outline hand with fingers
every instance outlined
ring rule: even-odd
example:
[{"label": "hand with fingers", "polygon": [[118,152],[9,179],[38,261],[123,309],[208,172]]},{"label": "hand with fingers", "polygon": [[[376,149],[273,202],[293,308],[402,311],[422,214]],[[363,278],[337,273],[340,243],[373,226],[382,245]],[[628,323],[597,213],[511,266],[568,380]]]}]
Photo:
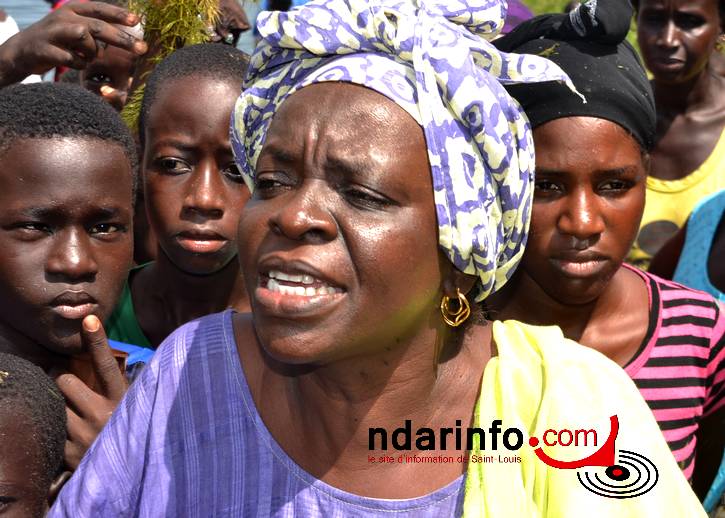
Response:
[{"label": "hand with fingers", "polygon": [[57,66],[66,66],[79,69],[84,67],[98,55],[106,45],[113,45],[138,55],[144,54],[147,49],[146,43],[122,27],[132,27],[139,23],[139,17],[125,9],[109,4],[97,2],[70,3],[52,12],[36,23],[15,35],[0,46],[0,88],[19,81],[31,74],[41,74]]},{"label": "hand with fingers", "polygon": [[85,351],[89,355],[97,388],[95,391],[77,376],[68,372],[54,372],[53,376],[66,401],[68,439],[65,448],[65,464],[71,470],[75,470],[84,454],[98,435],[127,390],[128,383],[109,347],[105,332],[99,319],[91,315],[83,320],[81,333]]},{"label": "hand with fingers", "polygon": [[104,85],[100,87],[100,94],[103,99],[114,107],[117,111],[121,111],[125,104],[128,96],[128,91],[114,88],[108,85]]}]

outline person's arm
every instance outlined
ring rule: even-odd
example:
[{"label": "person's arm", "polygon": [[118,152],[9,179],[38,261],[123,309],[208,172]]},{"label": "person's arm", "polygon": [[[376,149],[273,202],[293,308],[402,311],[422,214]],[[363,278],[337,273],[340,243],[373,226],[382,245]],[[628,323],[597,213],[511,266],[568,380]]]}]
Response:
[{"label": "person's arm", "polygon": [[651,260],[648,272],[665,279],[671,280],[674,276],[675,271],[686,240],[687,221],[673,237],[667,241]]},{"label": "person's arm", "polygon": [[159,379],[159,361],[152,360],[133,383],[96,440],[89,449],[71,478],[64,486],[49,513],[49,517],[108,516],[138,516],[138,488],[144,473],[144,464],[147,458],[147,446],[152,429],[154,397],[158,390]]},{"label": "person's arm", "polygon": [[701,499],[705,497],[715,477],[725,450],[725,314],[723,314],[723,307],[718,305],[718,316],[713,338],[710,347],[710,355],[708,366],[707,389],[702,418],[697,436],[697,452],[695,468],[693,475],[693,488]]},{"label": "person's arm", "polygon": [[111,352],[105,332],[101,323],[95,316],[84,318],[81,334],[85,350],[89,355],[94,377],[98,386],[95,391],[75,375],[68,372],[56,372],[54,375],[56,383],[66,399],[67,405],[67,438],[64,459],[67,468],[72,471],[77,468],[83,456],[104,427],[128,388],[126,380]]},{"label": "person's arm", "polygon": [[52,12],[36,23],[13,36],[0,46],[0,88],[22,81],[26,77],[33,74],[42,74],[57,66],[67,66],[73,68],[83,68],[97,56],[106,45],[112,45],[140,55],[146,52],[146,43],[113,24],[131,27],[139,23],[138,16],[124,9],[108,4],[97,2],[68,4]]}]

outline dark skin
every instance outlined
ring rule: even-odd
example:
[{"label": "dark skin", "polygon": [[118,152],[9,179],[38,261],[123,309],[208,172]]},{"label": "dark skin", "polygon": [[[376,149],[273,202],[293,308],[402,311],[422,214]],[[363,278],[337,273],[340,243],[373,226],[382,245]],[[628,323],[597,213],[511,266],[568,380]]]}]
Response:
[{"label": "dark skin", "polygon": [[41,446],[37,441],[32,422],[25,412],[9,402],[0,404],[1,415],[0,422],[0,516],[11,518],[42,518],[48,510],[49,488],[51,481],[43,462]]},{"label": "dark skin", "polygon": [[121,28],[135,26],[140,20],[138,16],[118,7],[98,2],[68,4],[50,13],[41,20],[15,35],[0,46],[0,87],[18,82],[32,74],[42,74],[57,66],[65,66],[82,70],[97,57],[106,46],[118,47],[135,55],[143,55],[147,49],[146,42]]},{"label": "dark skin", "polygon": [[[448,427],[459,418],[464,426],[470,424],[483,369],[491,355],[491,327],[472,324],[454,340],[438,309],[444,293],[455,298],[456,288],[467,294],[476,280],[457,271],[439,251],[430,172],[422,130],[407,113],[383,96],[365,88],[345,83],[320,83],[303,88],[287,99],[274,116],[258,161],[254,196],[244,209],[239,228],[240,259],[254,314],[235,314],[234,325],[240,359],[256,405],[270,433],[295,462],[312,475],[342,490],[377,498],[410,498],[427,494],[457,479],[466,465],[377,465],[368,463],[368,427],[398,428],[408,418],[413,426]],[[318,290],[313,294],[290,294],[301,287]],[[442,356],[436,356],[437,344],[443,343]]]},{"label": "dark skin", "polygon": [[239,91],[238,87],[219,80],[200,77],[186,77],[167,82],[157,96],[146,122],[144,141],[143,168],[146,207],[150,225],[158,239],[157,261],[137,273],[130,281],[133,301],[140,327],[152,343],[157,346],[176,328],[193,319],[231,307],[243,312],[249,310],[249,303],[239,270],[236,239],[237,226],[241,210],[250,195],[234,162],[229,137],[229,119]]},{"label": "dark skin", "polygon": [[725,77],[722,73],[722,59],[714,55],[715,44],[725,25],[719,6],[719,0],[640,0],[637,18],[639,43],[645,63],[654,76],[653,83],[658,118],[656,144],[651,154],[651,176],[666,180],[682,179],[697,169],[712,152],[725,127]]},{"label": "dark skin", "polygon": [[[641,278],[621,265],[635,238],[644,207],[646,167],[638,143],[620,127],[608,121],[586,117],[573,117],[551,121],[536,128],[534,132],[536,155],[536,189],[529,237],[521,266],[510,283],[488,303],[497,319],[514,319],[537,325],[559,325],[567,337],[602,353],[623,367],[630,362],[641,346],[648,328],[649,304],[647,289]],[[706,490],[712,480],[713,460],[719,463],[718,448],[722,449],[722,416],[699,422],[697,469],[694,475],[695,487]],[[716,447],[707,446],[705,440],[717,434]],[[590,265],[565,264],[590,259],[596,260]],[[697,484],[701,477],[707,481]]]},{"label": "dark skin", "polygon": [[250,29],[250,24],[246,14],[239,0],[219,0],[219,18],[216,24],[213,36],[211,41],[218,42],[222,41],[236,47],[241,33]]},{"label": "dark skin", "polygon": [[[68,442],[66,448],[66,464],[74,469],[125,391],[125,381],[110,353],[100,321],[110,315],[119,297],[132,258],[132,176],[129,162],[122,148],[96,139],[68,138],[64,139],[17,139],[2,154],[3,167],[0,176],[0,201],[5,209],[0,214],[0,246],[4,252],[0,258],[0,307],[4,308],[0,329],[0,351],[17,354],[53,373],[68,402]],[[70,358],[82,353],[89,354],[100,383],[99,393],[95,393],[73,374],[65,373]]]},{"label": "dark skin", "polygon": [[[667,279],[673,279],[685,242],[688,224],[686,223],[679,232],[667,242],[653,258],[650,265],[649,272]],[[707,266],[707,274],[712,285],[722,292],[725,292],[725,256],[725,218],[721,218],[719,223],[709,251]]]},{"label": "dark skin", "polygon": [[[118,111],[122,109],[126,102],[138,55],[118,47],[110,46],[101,51],[98,55],[80,74],[81,85],[88,90],[102,97]],[[140,39],[144,36],[141,31],[117,26],[120,30],[124,29]]]},{"label": "dark skin", "polygon": [[521,266],[510,284],[488,304],[496,310],[496,319],[515,319],[538,325],[559,325],[567,337],[601,352],[622,366],[626,365],[638,350],[646,334],[649,318],[647,289],[641,277],[620,267],[635,238],[644,205],[646,171],[639,145],[619,126],[606,120],[589,117],[568,117],[545,123],[534,130],[537,163],[535,196],[529,237]]}]

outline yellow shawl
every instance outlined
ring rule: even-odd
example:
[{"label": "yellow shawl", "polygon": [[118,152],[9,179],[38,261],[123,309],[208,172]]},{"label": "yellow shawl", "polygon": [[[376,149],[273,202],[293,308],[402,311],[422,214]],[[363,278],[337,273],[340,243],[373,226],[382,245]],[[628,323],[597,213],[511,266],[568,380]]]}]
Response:
[{"label": "yellow shawl", "polygon": [[[535,517],[637,518],[646,517],[705,517],[705,513],[674,459],[649,408],[630,379],[620,367],[599,353],[564,338],[559,328],[531,326],[512,321],[493,323],[493,335],[499,354],[486,365],[480,396],[475,409],[474,425],[487,430],[494,419],[503,420],[502,429],[517,427],[525,433],[524,445],[518,451],[510,451],[502,447],[500,435],[497,450],[492,452],[488,443],[482,451],[476,443],[470,455],[493,456],[493,462],[468,462],[464,511],[464,517],[520,518]],[[577,469],[560,469],[548,466],[538,458],[528,441],[529,437],[541,438],[547,429],[596,429],[600,447],[610,432],[609,417],[617,414],[620,427],[616,442],[616,451],[627,450],[643,455],[654,463],[659,473],[657,484],[646,494],[634,498],[618,499],[599,496],[582,487],[576,472],[603,473],[604,467],[588,467]],[[592,447],[540,446],[547,455],[559,460],[573,460],[585,457],[599,448]],[[499,461],[499,457],[518,456],[522,461],[509,463]],[[554,435],[548,436],[550,444]]]}]

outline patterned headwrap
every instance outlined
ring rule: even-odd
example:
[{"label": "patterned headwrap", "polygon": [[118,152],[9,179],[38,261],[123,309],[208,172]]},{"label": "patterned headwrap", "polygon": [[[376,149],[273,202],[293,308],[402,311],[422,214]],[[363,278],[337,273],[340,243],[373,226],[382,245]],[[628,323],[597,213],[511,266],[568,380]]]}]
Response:
[{"label": "patterned headwrap", "polygon": [[289,12],[263,12],[257,20],[262,39],[252,56],[245,87],[233,113],[231,138],[234,153],[248,186],[253,190],[255,168],[271,118],[284,100],[302,87],[319,82],[352,82],[379,92],[406,110],[424,129],[431,171],[441,248],[458,269],[479,278],[476,300],[480,301],[506,283],[519,261],[525,245],[530,216],[535,152],[528,122],[516,101],[512,100],[500,84],[558,80],[570,84],[568,78],[556,65],[541,57],[501,53],[488,42],[502,29],[507,6],[504,0],[314,0]]}]

